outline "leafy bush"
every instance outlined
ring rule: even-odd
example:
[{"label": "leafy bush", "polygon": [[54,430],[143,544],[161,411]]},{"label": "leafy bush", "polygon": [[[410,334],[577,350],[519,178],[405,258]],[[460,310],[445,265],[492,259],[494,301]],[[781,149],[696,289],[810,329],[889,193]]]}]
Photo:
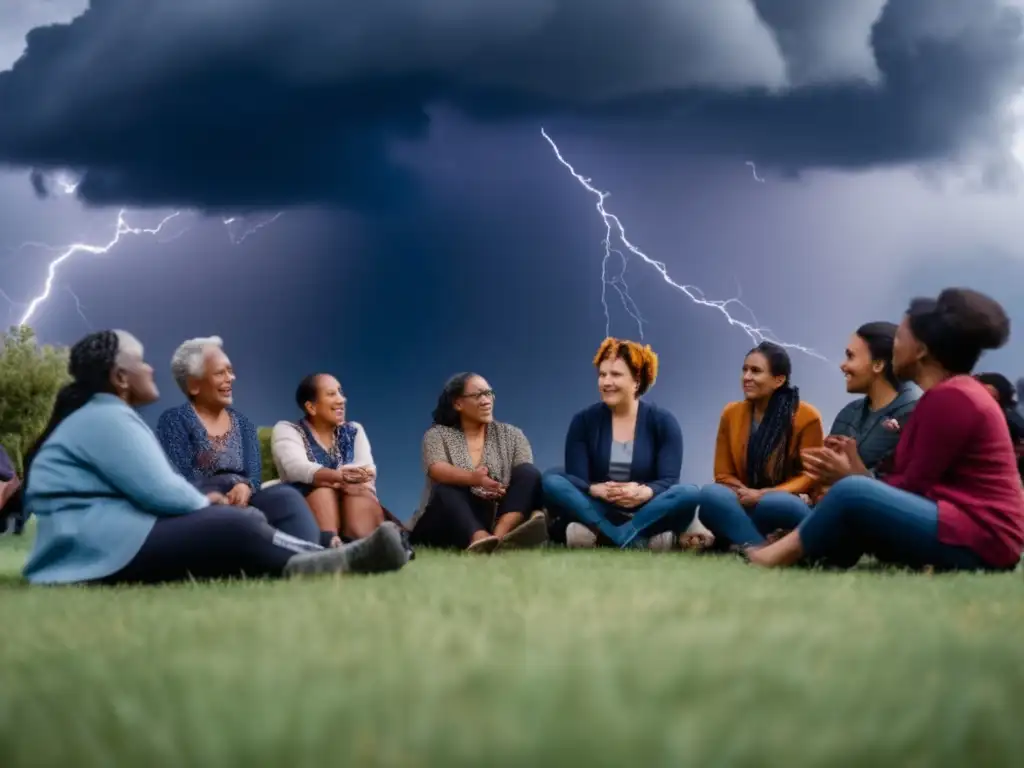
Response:
[{"label": "leafy bush", "polygon": [[272,458],[271,447],[271,441],[272,427],[259,427],[258,432],[261,452],[262,472],[262,481],[267,482],[278,478],[278,474]]},{"label": "leafy bush", "polygon": [[38,344],[33,331],[25,326],[12,328],[2,336],[0,351],[0,441],[21,474],[24,454],[45,426],[50,415],[57,392],[71,379],[67,371],[68,349]]}]

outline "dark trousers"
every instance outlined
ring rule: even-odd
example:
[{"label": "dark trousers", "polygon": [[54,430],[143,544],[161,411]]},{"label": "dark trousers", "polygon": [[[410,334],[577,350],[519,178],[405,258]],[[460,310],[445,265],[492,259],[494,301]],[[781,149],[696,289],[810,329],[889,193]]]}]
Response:
[{"label": "dark trousers", "polygon": [[497,502],[483,499],[473,494],[467,486],[435,485],[426,509],[412,531],[411,540],[413,544],[436,548],[463,549],[469,546],[474,535],[481,531],[493,532],[496,520],[505,514],[518,511],[527,517],[534,511],[542,508],[541,473],[533,464],[521,464],[512,469],[510,480],[505,496]]},{"label": "dark trousers", "polygon": [[159,518],[137,554],[123,569],[97,582],[102,584],[161,583],[194,579],[201,580],[237,577],[280,577],[288,561],[297,553],[320,550],[320,546],[291,536],[273,528],[258,510],[220,505],[211,506],[186,515]]},{"label": "dark trousers", "polygon": [[[272,527],[292,536],[309,542],[320,543],[321,539],[319,528],[313,515],[301,492],[290,485],[282,483],[253,492],[248,506],[261,512]],[[222,475],[203,479],[196,482],[196,487],[203,493],[217,492],[227,493],[235,482],[233,477]]]}]

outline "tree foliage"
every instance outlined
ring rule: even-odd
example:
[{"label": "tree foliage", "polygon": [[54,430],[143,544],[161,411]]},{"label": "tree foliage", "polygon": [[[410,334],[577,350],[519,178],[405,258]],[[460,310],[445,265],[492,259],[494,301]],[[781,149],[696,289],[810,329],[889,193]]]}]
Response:
[{"label": "tree foliage", "polygon": [[259,427],[258,434],[261,446],[262,481],[267,482],[278,478],[277,470],[273,460],[271,449],[271,443],[272,427]]},{"label": "tree foliage", "polygon": [[12,328],[2,336],[0,351],[0,442],[6,449],[20,473],[24,454],[45,426],[51,412],[56,395],[60,388],[69,381],[67,349],[38,344],[33,331],[25,326]]}]

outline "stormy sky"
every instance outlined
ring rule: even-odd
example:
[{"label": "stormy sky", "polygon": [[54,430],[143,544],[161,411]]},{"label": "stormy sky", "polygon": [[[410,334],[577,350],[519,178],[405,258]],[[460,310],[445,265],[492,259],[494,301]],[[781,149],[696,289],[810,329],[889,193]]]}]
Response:
[{"label": "stormy sky", "polygon": [[[73,241],[102,246],[114,237],[119,209],[130,226],[151,227],[181,210],[157,235],[127,235],[106,255],[78,252],[61,264],[30,321],[44,341],[67,344],[94,327],[124,327],[141,336],[158,371],[164,399],[146,417],[179,400],[166,366],[174,345],[188,336],[220,334],[239,371],[236,404],[260,424],[294,416],[291,393],[302,374],[322,369],[339,375],[374,446],[385,504],[407,516],[420,489],[419,441],[444,378],[460,369],[480,370],[499,392],[498,416],[526,429],[542,467],[559,463],[567,420],[597,396],[589,358],[606,331],[601,282],[604,226],[592,195],[560,164],[540,132],[543,127],[576,170],[602,191],[633,242],[680,284],[698,286],[709,299],[741,298],[778,339],[812,347],[832,362],[794,352],[797,385],[829,420],[847,399],[836,365],[850,331],[865,320],[897,319],[910,297],[957,283],[988,291],[1024,322],[1022,177],[1023,2],[1006,0],[551,0],[350,3],[324,0],[15,0],[0,9],[0,282],[13,324],[46,286],[48,263]],[[724,402],[739,396],[739,367],[752,339],[715,309],[696,305],[638,256],[630,256],[624,275],[663,370],[649,398],[675,411],[686,439],[685,481],[709,480],[715,425]],[[982,366],[1024,375],[1024,342],[1016,335]],[[640,331],[611,285],[606,289],[612,334],[638,338]],[[613,258],[606,275],[617,279],[622,263]]]}]

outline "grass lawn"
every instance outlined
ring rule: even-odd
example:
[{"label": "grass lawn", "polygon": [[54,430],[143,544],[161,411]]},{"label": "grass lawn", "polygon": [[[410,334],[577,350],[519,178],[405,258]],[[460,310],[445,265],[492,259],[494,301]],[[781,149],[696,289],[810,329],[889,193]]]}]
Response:
[{"label": "grass lawn", "polygon": [[0,666],[0,767],[20,766],[204,766],[582,766],[849,765],[950,766],[1019,764],[1024,744],[1024,587],[1021,575],[928,577],[862,571],[846,574],[758,572],[732,559],[639,553],[546,551],[481,558],[423,552],[405,571],[387,576],[284,583],[238,583],[131,589],[27,588],[16,579],[27,543],[0,538],[0,607],[4,626]]}]

